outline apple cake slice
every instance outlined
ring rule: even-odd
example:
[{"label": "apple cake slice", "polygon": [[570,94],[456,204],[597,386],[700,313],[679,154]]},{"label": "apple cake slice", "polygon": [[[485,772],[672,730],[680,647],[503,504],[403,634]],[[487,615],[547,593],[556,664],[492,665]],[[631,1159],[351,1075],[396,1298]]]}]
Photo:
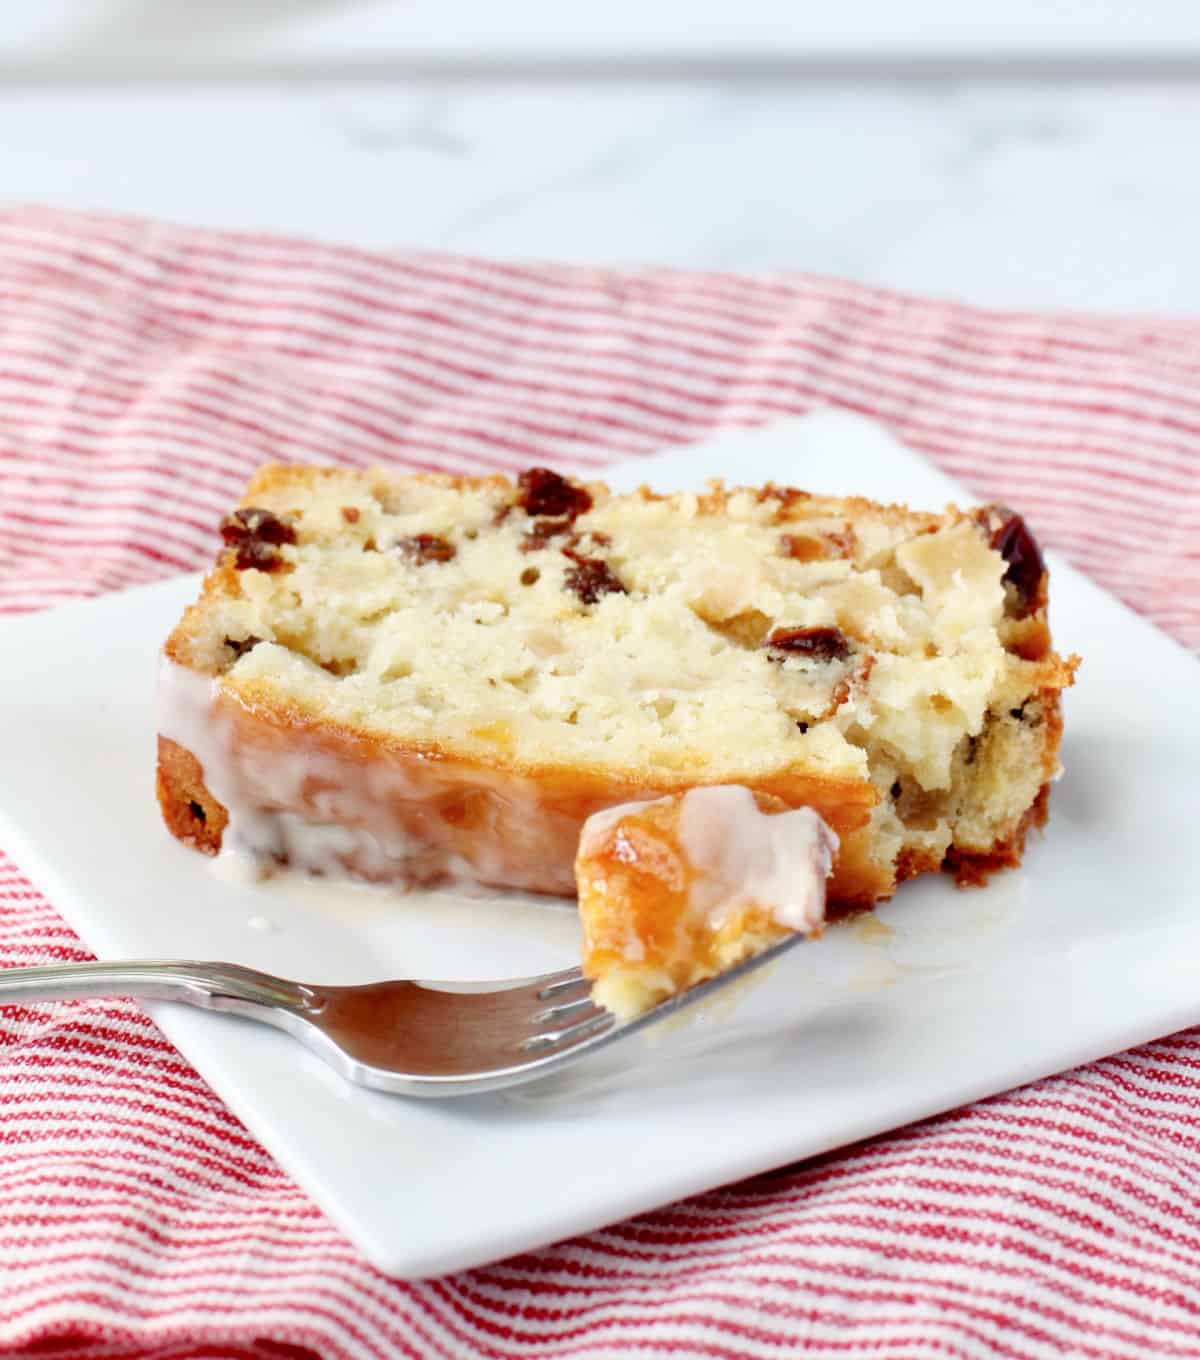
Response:
[{"label": "apple cake slice", "polygon": [[788,808],[812,807],[840,841],[827,891],[833,909],[871,905],[916,873],[948,868],[964,880],[1019,860],[1027,828],[1044,818],[1047,786],[1058,770],[1060,695],[1076,665],[1053,654],[1046,622],[1047,572],[1022,518],[1000,507],[935,514],[770,485],[750,489],[711,484],[701,493],[620,495],[535,467],[514,480],[270,465],[259,472],[221,528],[225,545],[197,600],[167,640],[159,694],[158,796],[168,829],[203,852],[402,884],[454,879],[570,896],[582,824],[598,810],[711,785],[738,785]]}]

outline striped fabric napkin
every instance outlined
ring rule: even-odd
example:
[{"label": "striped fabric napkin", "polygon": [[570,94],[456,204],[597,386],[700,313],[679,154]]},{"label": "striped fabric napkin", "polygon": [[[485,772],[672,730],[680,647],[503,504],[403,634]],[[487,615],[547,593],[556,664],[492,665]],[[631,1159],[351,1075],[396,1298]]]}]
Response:
[{"label": "striped fabric napkin", "polygon": [[[875,417],[981,496],[1021,506],[1042,539],[1185,644],[1200,651],[1200,322],[990,312],[801,275],[733,276],[500,264],[424,254],[382,256],[288,239],[194,231],[137,221],[9,207],[0,211],[0,612],[32,610],[202,566],[213,556],[216,521],[257,463],[278,458],[483,472],[545,462],[595,473],[608,461],[831,403]],[[19,1356],[301,1359],[386,1356],[608,1357],[616,1355],[969,1357],[1200,1356],[1200,1032],[1187,1033],[798,1167],[706,1195],[594,1235],[456,1277],[405,1285],[376,1274],[251,1138],[133,1004],[96,1002],[0,1012],[0,1352]],[[0,962],[14,964],[86,957],[78,939],[0,849]]]}]

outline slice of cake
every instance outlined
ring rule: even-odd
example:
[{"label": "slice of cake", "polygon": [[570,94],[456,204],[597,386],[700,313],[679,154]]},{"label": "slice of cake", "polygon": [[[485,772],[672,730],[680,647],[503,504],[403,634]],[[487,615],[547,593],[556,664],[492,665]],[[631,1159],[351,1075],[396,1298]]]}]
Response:
[{"label": "slice of cake", "polygon": [[837,838],[811,808],[789,809],[780,799],[737,786],[707,786],[644,803],[624,805],[594,814],[584,826],[575,868],[584,933],[583,973],[593,981],[592,998],[622,1019],[630,1019],[672,995],[728,969],[795,932],[818,934],[824,919],[825,888],[837,848]]},{"label": "slice of cake", "polygon": [[1027,828],[1044,817],[1047,786],[1058,770],[1060,695],[1076,664],[1053,655],[1046,624],[1046,570],[1021,517],[1001,509],[933,514],[773,487],[620,496],[535,468],[512,481],[268,466],[221,528],[225,547],[201,594],[166,643],[159,718],[158,796],[170,831],[205,852],[401,884],[455,879],[571,896],[580,828],[599,809],[705,786],[734,784],[819,813],[841,841],[828,889],[831,906],[869,906],[914,873],[947,867],[966,879],[1019,859]]}]

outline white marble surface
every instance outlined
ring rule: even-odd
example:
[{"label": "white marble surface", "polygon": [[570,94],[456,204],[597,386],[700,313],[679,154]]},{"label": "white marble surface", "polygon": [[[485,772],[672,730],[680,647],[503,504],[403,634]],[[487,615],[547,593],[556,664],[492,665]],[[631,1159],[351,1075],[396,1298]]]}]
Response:
[{"label": "white marble surface", "polygon": [[0,64],[14,74],[24,69],[71,71],[261,69],[265,63],[288,69],[327,69],[330,63],[395,70],[425,67],[489,70],[546,66],[723,65],[764,62],[818,68],[837,61],[860,64],[950,62],[992,65],[1014,61],[1071,65],[1097,61],[1176,63],[1200,53],[1200,13],[1194,0],[904,0],[846,0],[824,5],[781,0],[612,0],[592,5],[548,0],[294,0],[5,0],[0,9]]},{"label": "white marble surface", "polygon": [[463,81],[381,82],[343,78],[109,85],[59,81],[0,87],[0,191],[8,198],[153,214],[187,222],[301,232],[386,248],[415,246],[507,256],[747,270],[793,267],[987,303],[1200,314],[1200,173],[1200,85],[1146,78],[1068,83],[1045,80],[756,80],[743,74],[738,80]]}]

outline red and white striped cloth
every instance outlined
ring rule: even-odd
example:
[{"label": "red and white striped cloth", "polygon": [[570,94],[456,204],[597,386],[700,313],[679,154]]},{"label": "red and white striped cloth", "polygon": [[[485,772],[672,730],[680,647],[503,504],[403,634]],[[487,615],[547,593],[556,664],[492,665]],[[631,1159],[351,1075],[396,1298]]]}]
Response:
[{"label": "red and white striped cloth", "polygon": [[[506,265],[423,254],[384,256],[287,239],[215,233],[29,208],[0,209],[0,611],[30,610],[200,566],[213,556],[215,522],[257,463],[276,458],[486,471],[546,462],[597,470],[607,461],[833,402],[875,417],[979,493],[1022,507],[1042,538],[1184,643],[1200,650],[1200,322],[991,312],[822,279]],[[242,1357],[257,1360],[391,1356],[609,1357],[620,1354],[787,1357],[1200,1356],[1200,1032],[1187,1033],[799,1167],[686,1202],[586,1238],[452,1278],[406,1285],[377,1275],[260,1148],[134,1005],[98,1003],[0,1013],[0,1352],[69,1357]],[[0,961],[12,965],[85,954],[40,892],[0,852]]]}]

